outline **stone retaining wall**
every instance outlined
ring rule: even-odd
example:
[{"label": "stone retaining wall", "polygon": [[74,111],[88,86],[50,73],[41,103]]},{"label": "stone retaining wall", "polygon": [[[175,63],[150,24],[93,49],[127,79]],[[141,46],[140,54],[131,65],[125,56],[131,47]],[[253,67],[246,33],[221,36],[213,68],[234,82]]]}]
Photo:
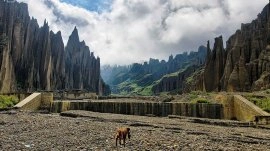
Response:
[{"label": "stone retaining wall", "polygon": [[255,121],[255,117],[258,116],[260,116],[265,117],[270,116],[270,114],[264,111],[260,108],[240,95],[225,95],[219,94],[221,95],[217,95],[216,100],[223,105],[224,109],[223,114],[224,115],[224,119],[230,119],[228,120],[234,119],[245,122],[251,122]]},{"label": "stone retaining wall", "polygon": [[38,110],[42,108],[46,109],[50,109],[50,105],[52,104],[53,100],[53,94],[51,93],[34,93],[32,94],[14,106],[16,108],[18,108],[22,110],[26,110],[33,111]]},{"label": "stone retaining wall", "polygon": [[17,104],[16,103],[15,108],[18,108],[24,110],[38,110],[41,105],[41,93],[34,93],[32,94]]},{"label": "stone retaining wall", "polygon": [[253,121],[255,120],[255,116],[269,116],[269,113],[268,113],[264,111],[260,108],[258,107],[254,104],[243,97],[239,95],[234,95],[234,113],[236,118],[241,121],[247,121],[245,122]]},{"label": "stone retaining wall", "polygon": [[197,117],[219,119],[236,119],[240,121],[248,122],[255,121],[255,116],[258,123],[269,123],[270,117],[269,119],[270,114],[264,111],[243,97],[239,95],[223,95],[221,94],[216,97],[216,100],[221,104],[206,104],[202,103],[194,104],[190,103],[166,102],[148,102],[143,100],[139,101],[138,100],[132,101],[128,100],[124,101],[93,100],[83,101],[85,100],[63,101],[53,101],[53,93],[34,93],[16,105],[15,107],[25,110],[50,109],[51,112],[56,112],[58,113],[69,110],[85,110],[97,112],[110,113],[122,114],[135,115],[160,116],[162,117],[170,115],[177,115],[182,116]]},{"label": "stone retaining wall", "polygon": [[73,92],[60,92],[54,93],[54,100],[61,100],[66,99],[71,100],[75,100],[90,99],[96,99],[97,97],[96,93],[84,92],[78,92],[80,91],[76,92],[77,91]]},{"label": "stone retaining wall", "polygon": [[270,115],[266,116],[255,116],[255,121],[257,125],[269,125],[270,123]]},{"label": "stone retaining wall", "polygon": [[201,104],[179,103],[167,103],[145,102],[123,102],[89,101],[53,101],[51,108],[51,112],[60,112],[70,110],[85,110],[97,112],[108,113],[124,114],[133,115],[139,115],[143,116],[147,115],[154,116],[160,116],[162,117],[170,115],[175,115],[195,117],[211,118],[218,119],[223,119],[223,108],[221,104]]}]

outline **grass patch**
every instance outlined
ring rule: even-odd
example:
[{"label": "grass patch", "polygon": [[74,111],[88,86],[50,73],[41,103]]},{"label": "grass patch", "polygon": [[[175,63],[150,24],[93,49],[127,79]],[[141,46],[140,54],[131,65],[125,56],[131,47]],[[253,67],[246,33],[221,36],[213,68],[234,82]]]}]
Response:
[{"label": "grass patch", "polygon": [[145,96],[149,96],[153,95],[152,89],[153,87],[153,85],[152,85],[145,87],[140,93],[140,94]]},{"label": "grass patch", "polygon": [[190,91],[192,92],[188,93],[188,99],[191,100],[191,103],[211,103],[209,93],[200,91]]},{"label": "grass patch", "polygon": [[146,87],[138,85],[137,81],[125,81],[118,85],[118,89],[120,93],[120,95],[126,95],[124,96],[133,95],[138,95],[149,96],[153,95],[152,88],[153,88],[153,84],[146,86]]},{"label": "grass patch", "polygon": [[198,95],[190,93],[188,96],[189,101],[190,100],[193,100],[198,98]]},{"label": "grass patch", "polygon": [[0,108],[5,108],[12,107],[18,103],[19,101],[18,97],[11,95],[12,96],[0,95]]},{"label": "grass patch", "polygon": [[192,100],[196,99],[201,96],[205,96],[208,94],[206,92],[198,91],[191,91],[188,95],[189,100]]},{"label": "grass patch", "polygon": [[176,72],[164,75],[163,77],[175,77],[179,75],[179,71],[177,72]]},{"label": "grass patch", "polygon": [[248,96],[244,96],[251,102],[254,103],[254,104],[262,109],[267,112],[270,113],[270,98],[266,96],[260,95],[246,95]]}]

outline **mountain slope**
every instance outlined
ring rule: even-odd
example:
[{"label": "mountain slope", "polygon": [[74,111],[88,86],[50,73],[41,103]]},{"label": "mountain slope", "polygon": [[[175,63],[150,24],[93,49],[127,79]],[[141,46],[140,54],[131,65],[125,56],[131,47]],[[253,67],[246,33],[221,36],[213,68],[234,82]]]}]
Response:
[{"label": "mountain slope", "polygon": [[[151,95],[157,92],[167,91],[168,90],[167,89],[163,89],[158,86],[160,81],[162,81],[162,77],[170,76],[175,74],[176,76],[186,70],[189,70],[192,65],[194,68],[198,68],[203,65],[205,60],[206,54],[206,47],[202,46],[198,49],[198,52],[195,52],[179,54],[174,57],[170,56],[167,62],[163,60],[159,61],[158,59],[154,59],[150,58],[149,62],[144,62],[143,64],[135,63],[128,67],[120,67],[125,70],[116,69],[117,67],[113,70],[107,66],[106,68],[107,74],[108,77],[112,77],[106,83],[110,84],[113,93],[118,94],[125,94],[123,95],[131,94],[138,95],[136,94],[143,95]],[[174,88],[176,89],[180,88],[182,83],[178,83],[180,85]],[[103,69],[102,72],[103,72],[102,76],[106,75]],[[188,72],[188,75],[192,73]]]}]

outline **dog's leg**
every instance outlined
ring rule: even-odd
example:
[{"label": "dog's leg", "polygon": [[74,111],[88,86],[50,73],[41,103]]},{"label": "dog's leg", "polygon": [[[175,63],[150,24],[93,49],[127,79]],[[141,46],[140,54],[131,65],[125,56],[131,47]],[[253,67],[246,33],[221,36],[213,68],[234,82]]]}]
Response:
[{"label": "dog's leg", "polygon": [[118,137],[116,137],[116,147],[117,145]]},{"label": "dog's leg", "polygon": [[123,139],[124,147],[125,147],[126,134],[123,135]]},{"label": "dog's leg", "polygon": [[121,136],[119,139],[119,143],[121,146]]}]

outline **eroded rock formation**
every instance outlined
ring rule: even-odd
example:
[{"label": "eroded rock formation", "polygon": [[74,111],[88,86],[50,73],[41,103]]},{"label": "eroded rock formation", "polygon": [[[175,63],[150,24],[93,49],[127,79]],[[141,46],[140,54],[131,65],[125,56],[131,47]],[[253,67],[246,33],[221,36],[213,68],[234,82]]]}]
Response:
[{"label": "eroded rock formation", "polygon": [[75,28],[65,49],[60,31],[56,34],[50,31],[48,24],[45,19],[44,24],[41,28],[34,18],[30,19],[27,4],[15,2],[5,2],[4,0],[0,0],[0,92],[5,93],[22,91],[31,92],[38,90],[45,90],[49,91],[54,90],[72,90],[76,89],[85,90],[102,94],[108,94],[109,89],[100,77],[100,59],[94,56],[93,51],[91,54],[89,49],[84,42],[80,42],[77,29]]},{"label": "eroded rock formation", "polygon": [[[204,75],[205,89],[208,91],[220,90],[231,91],[244,91],[257,90],[269,88],[270,66],[270,52],[269,54],[270,46],[270,9],[268,4],[258,16],[257,18],[250,23],[246,24],[242,24],[241,30],[237,30],[235,34],[231,36],[227,42],[227,47],[225,52],[223,46],[223,42],[221,38],[216,38],[215,45],[213,50],[210,54],[207,59],[206,64]],[[226,60],[223,60],[225,56]]]},{"label": "eroded rock formation", "polygon": [[205,67],[205,72],[204,76],[205,86],[206,91],[209,91],[217,89],[219,90],[221,86],[220,81],[221,77],[222,78],[225,62],[225,56],[226,54],[223,45],[223,40],[221,36],[215,39],[215,42],[213,50],[211,51],[209,42],[208,40],[207,49],[207,57]]},{"label": "eroded rock formation", "polygon": [[66,87],[69,89],[87,89],[90,91],[96,91],[98,90],[100,74],[100,59],[98,58],[96,59],[93,53],[93,51],[90,55],[90,51],[88,46],[86,46],[84,41],[80,42],[77,29],[76,30],[76,26],[70,37],[69,38],[66,48],[66,60],[65,58],[66,66]]}]

